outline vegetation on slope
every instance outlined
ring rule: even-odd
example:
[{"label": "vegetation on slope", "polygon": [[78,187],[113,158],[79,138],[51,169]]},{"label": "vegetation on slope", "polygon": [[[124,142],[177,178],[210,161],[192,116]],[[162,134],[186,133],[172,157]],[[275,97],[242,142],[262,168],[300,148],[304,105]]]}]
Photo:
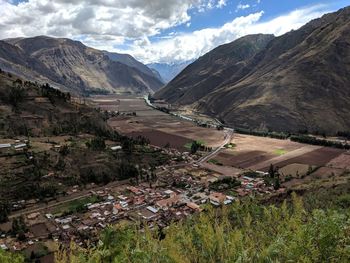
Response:
[{"label": "vegetation on slope", "polygon": [[24,262],[24,258],[23,256],[19,254],[15,254],[4,251],[1,248],[0,251],[0,262],[5,263],[20,263]]},{"label": "vegetation on slope", "polygon": [[[99,111],[77,102],[69,94],[56,89],[47,84],[43,85],[19,79],[11,74],[0,72],[0,137],[1,141],[14,143],[18,139],[28,142],[27,147],[19,152],[13,149],[0,151],[0,222],[6,221],[13,203],[21,200],[38,199],[42,201],[48,201],[66,194],[70,187],[77,185],[82,187],[91,183],[102,185],[113,181],[146,177],[143,171],[147,170],[151,165],[155,166],[167,162],[167,156],[160,151],[149,147],[146,139],[140,137],[133,139],[119,134],[106,124],[106,115]],[[122,150],[112,151],[111,146],[120,145]]]},{"label": "vegetation on slope", "polygon": [[120,225],[108,228],[103,234],[99,245],[95,248],[85,249],[72,245],[70,252],[61,251],[56,255],[58,263],[103,262],[189,262],[328,262],[350,262],[350,231],[349,210],[323,210],[315,209],[307,212],[300,197],[293,196],[291,206],[285,202],[279,207],[273,205],[265,206],[250,202],[237,203],[231,206],[217,210],[210,208],[205,212],[186,221],[172,224],[169,228],[163,231],[146,229],[143,234],[134,227]]}]

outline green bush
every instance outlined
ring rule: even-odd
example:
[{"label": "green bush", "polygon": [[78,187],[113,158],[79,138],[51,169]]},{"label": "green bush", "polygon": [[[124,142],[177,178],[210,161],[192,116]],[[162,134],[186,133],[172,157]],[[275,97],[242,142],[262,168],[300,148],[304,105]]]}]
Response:
[{"label": "green bush", "polygon": [[338,203],[336,204],[343,208],[350,208],[350,194],[346,194],[342,195],[338,198],[336,203]]},{"label": "green bush", "polygon": [[3,263],[24,263],[24,257],[22,255],[18,254],[16,254],[4,251],[1,248],[0,250],[0,262]]},{"label": "green bush", "polygon": [[279,207],[258,205],[252,202],[236,203],[231,206],[217,210],[210,208],[206,212],[185,221],[171,224],[166,230],[160,231],[147,229],[142,234],[136,227],[121,225],[107,228],[101,237],[101,241],[97,247],[87,250],[73,246],[69,253],[61,250],[57,255],[57,263],[76,262],[167,262],[189,263],[194,262],[220,262],[224,263],[235,262],[350,262],[349,248],[350,244],[349,220],[345,213],[322,210],[304,211],[302,200],[294,196],[292,205],[289,209],[286,203]]},{"label": "green bush", "polygon": [[90,141],[86,143],[87,147],[90,148],[95,151],[104,150],[106,147],[105,141],[104,139],[100,137],[97,137],[90,140]]}]

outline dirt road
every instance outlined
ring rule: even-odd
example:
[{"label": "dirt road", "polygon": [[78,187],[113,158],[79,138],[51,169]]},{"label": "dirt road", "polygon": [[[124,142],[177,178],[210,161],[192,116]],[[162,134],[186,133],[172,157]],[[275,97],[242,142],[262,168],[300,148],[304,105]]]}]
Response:
[{"label": "dirt road", "polygon": [[204,163],[209,160],[213,157],[217,155],[224,147],[226,144],[230,143],[232,139],[234,134],[234,130],[229,128],[225,128],[225,135],[224,140],[220,146],[218,147],[213,151],[207,155],[203,157],[197,161],[195,162],[199,165]]}]

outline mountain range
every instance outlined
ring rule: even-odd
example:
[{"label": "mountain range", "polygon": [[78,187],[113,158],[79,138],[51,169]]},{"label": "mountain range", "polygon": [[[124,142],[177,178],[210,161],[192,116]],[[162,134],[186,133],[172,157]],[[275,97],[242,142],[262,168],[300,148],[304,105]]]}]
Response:
[{"label": "mountain range", "polygon": [[6,71],[11,72],[20,77],[35,81],[46,82],[57,88],[75,93],[85,95],[93,93],[120,93],[145,94],[152,93],[163,86],[163,82],[159,79],[158,75],[141,63],[137,61],[129,55],[105,52],[85,46],[81,42],[68,39],[58,38],[53,38],[45,36],[40,36],[31,38],[16,38],[0,41],[0,68]]},{"label": "mountain range", "polygon": [[169,82],[176,76],[185,68],[190,64],[194,61],[193,60],[190,60],[181,62],[165,63],[153,63],[147,64],[148,67],[156,72],[158,72],[163,82],[167,83]]},{"label": "mountain range", "polygon": [[191,109],[220,119],[230,126],[253,129],[296,132],[302,130],[307,130],[311,132],[322,132],[333,133],[350,129],[350,24],[350,6],[310,22],[298,30],[290,32],[278,37],[267,35],[253,35],[244,37],[233,42],[216,48],[203,56],[188,66],[175,78],[162,89],[155,94],[155,98],[164,99],[172,104]]}]

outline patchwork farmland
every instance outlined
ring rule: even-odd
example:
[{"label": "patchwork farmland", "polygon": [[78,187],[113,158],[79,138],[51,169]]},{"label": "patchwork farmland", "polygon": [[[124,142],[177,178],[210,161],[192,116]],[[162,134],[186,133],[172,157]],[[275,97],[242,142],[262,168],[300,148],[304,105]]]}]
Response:
[{"label": "patchwork farmland", "polygon": [[[296,185],[304,185],[311,182],[316,179],[325,179],[333,177],[337,178],[347,173],[350,168],[350,155],[347,151],[339,149],[309,145],[294,142],[287,140],[283,140],[239,134],[236,134],[231,142],[234,147],[222,151],[215,156],[211,162],[210,166],[217,171],[225,171],[225,175],[236,175],[239,168],[242,171],[258,171],[267,172],[271,164],[279,171],[282,180],[285,180],[284,186],[289,187]],[[221,166],[216,170],[215,166]]]},{"label": "patchwork farmland", "polygon": [[127,96],[99,96],[97,97],[93,97],[92,102],[102,110],[111,111],[119,111],[121,115],[109,118],[109,124],[119,132],[129,136],[136,137],[140,135],[150,140],[151,144],[159,147],[163,147],[167,144],[181,151],[188,151],[188,149],[184,146],[194,140],[202,141],[207,147],[217,147],[224,140],[224,131],[219,131],[213,128],[208,133],[208,128],[199,127],[190,121],[182,120],[178,118],[153,109],[146,105],[143,99]]},{"label": "patchwork farmland", "polygon": [[[202,168],[220,175],[236,177],[247,171],[256,171],[267,172],[271,164],[279,171],[284,187],[291,188],[312,183],[316,180],[328,180],[333,177],[340,178],[350,169],[350,155],[347,151],[333,148],[310,145],[284,140],[240,134],[235,134],[229,146],[222,149],[209,159],[199,164]],[[111,111],[119,111],[120,115],[110,118],[108,123],[119,132],[132,137],[143,136],[150,140],[151,144],[160,147],[169,146],[183,152],[189,151],[188,146],[192,141],[196,140],[204,142],[206,146],[217,148],[225,139],[225,132],[214,129],[198,127],[192,122],[183,120],[152,108],[148,107],[142,98],[116,95],[117,96],[103,96],[93,97],[92,102],[102,110]]]}]

